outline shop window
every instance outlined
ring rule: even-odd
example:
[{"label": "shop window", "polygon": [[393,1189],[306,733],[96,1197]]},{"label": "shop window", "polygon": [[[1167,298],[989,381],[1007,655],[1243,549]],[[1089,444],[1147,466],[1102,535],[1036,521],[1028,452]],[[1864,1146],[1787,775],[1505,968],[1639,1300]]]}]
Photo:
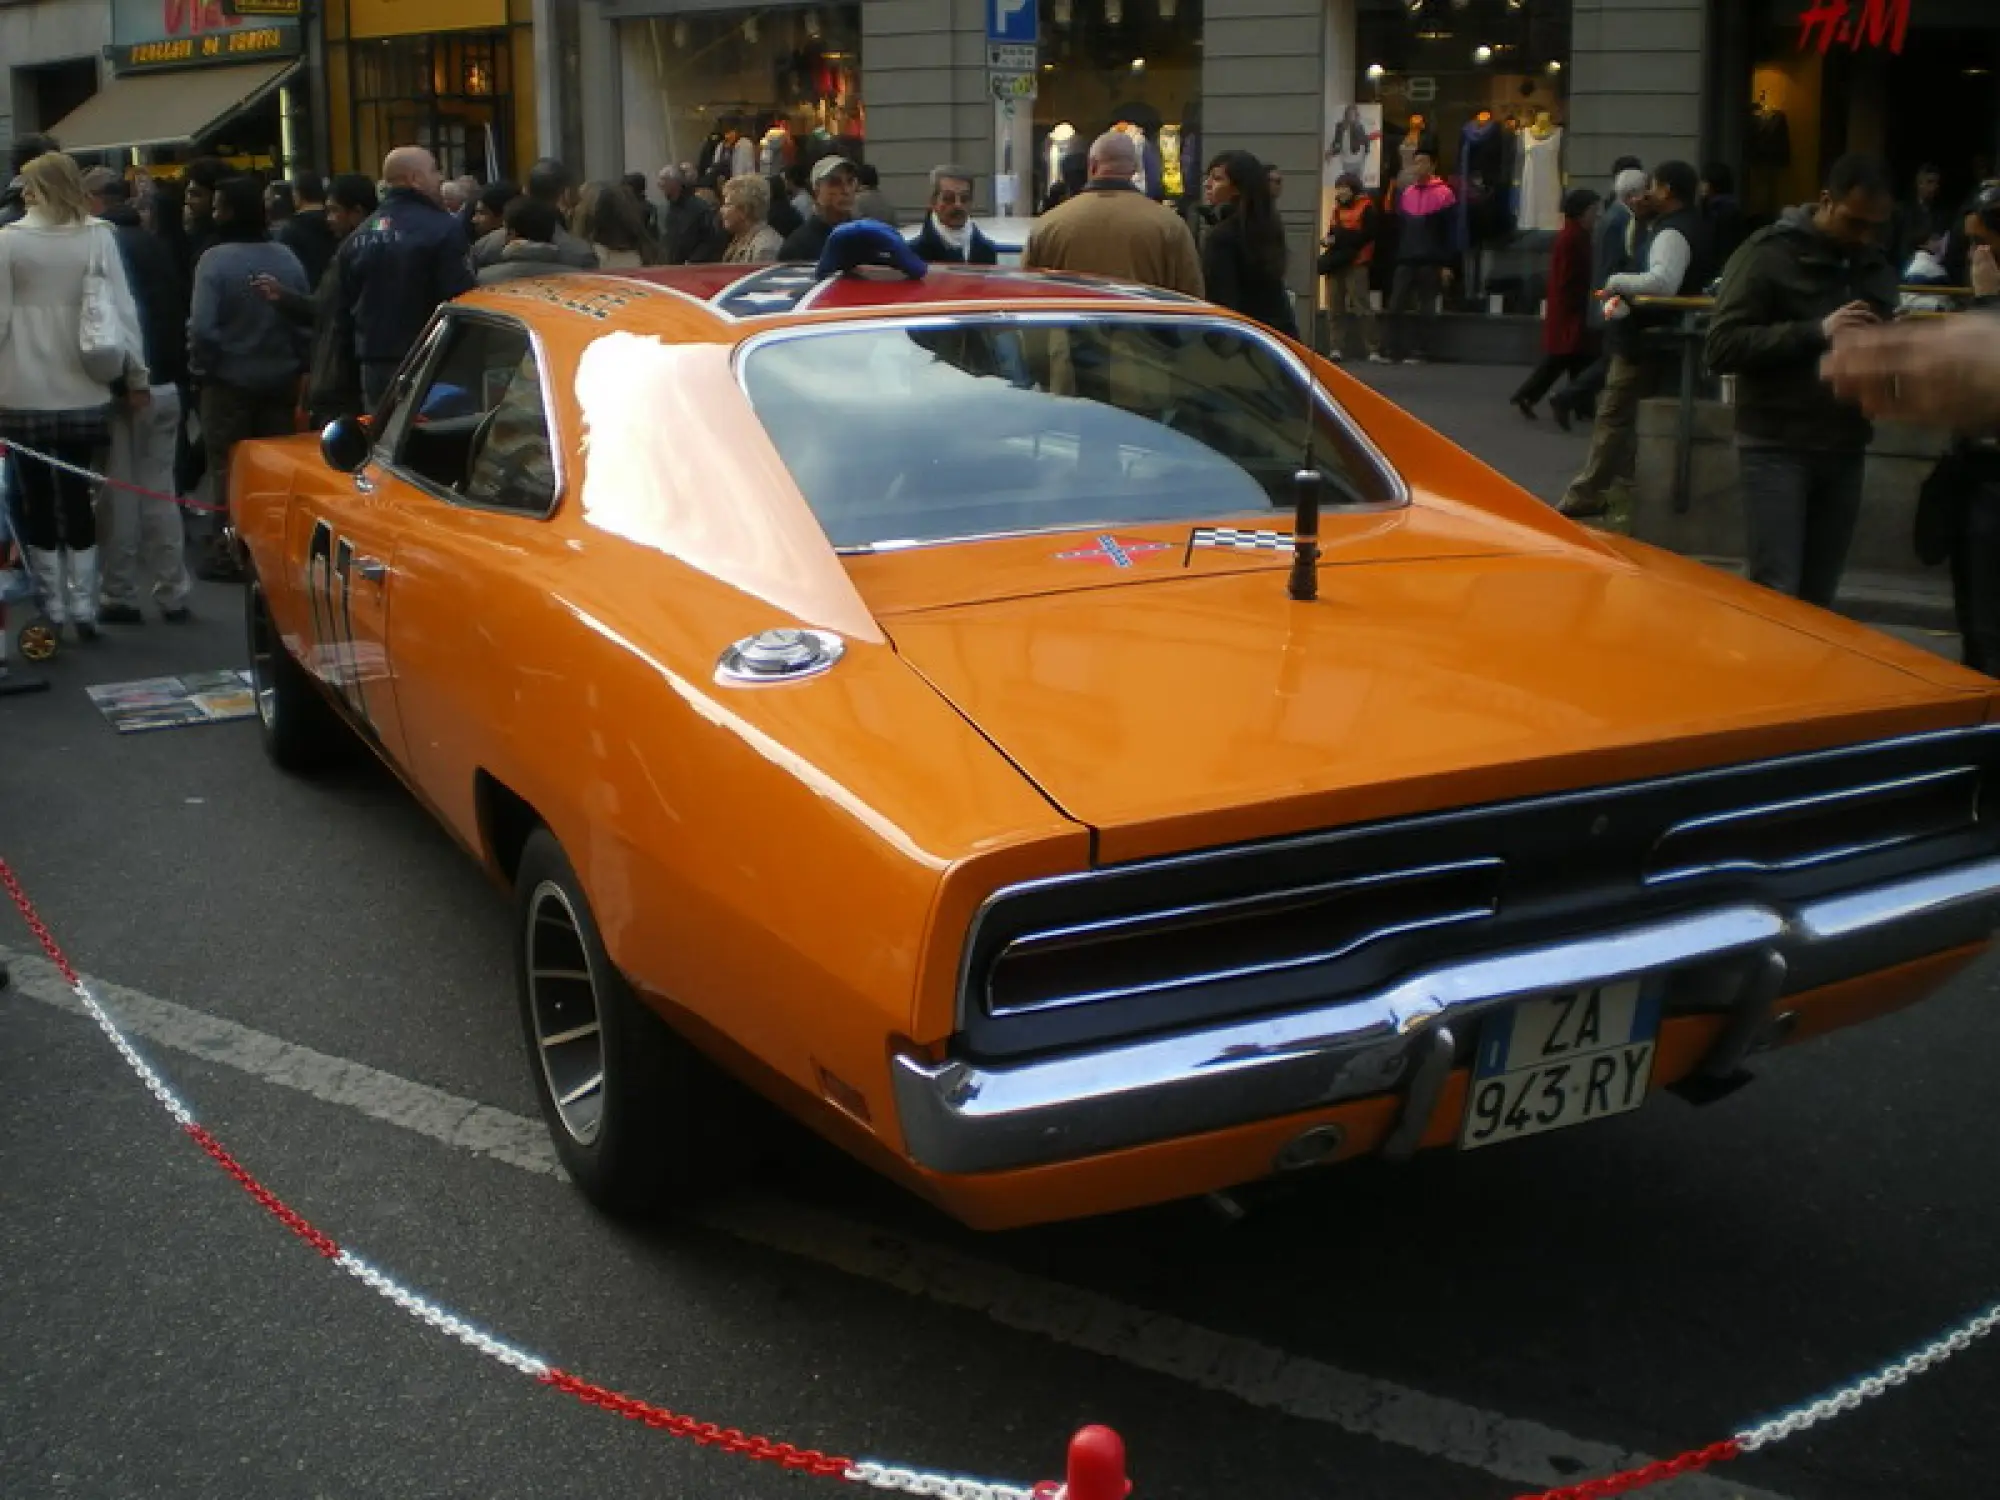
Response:
[{"label": "shop window", "polygon": [[1518,230],[1560,229],[1573,0],[1360,0],[1356,103],[1329,148],[1374,191],[1408,180],[1411,157],[1419,147],[1433,153],[1439,170],[1489,213],[1489,237]]},{"label": "shop window", "polygon": [[1041,67],[1033,113],[1032,196],[1021,205],[1024,213],[1050,201],[1051,188],[1063,183],[1067,164],[1071,187],[1081,178],[1083,160],[1093,138],[1112,128],[1123,129],[1141,145],[1143,189],[1163,201],[1182,203],[1200,198],[1202,176],[1200,102],[1204,0],[1038,0]]},{"label": "shop window", "polygon": [[625,102],[624,160],[634,163],[683,165],[708,183],[749,170],[767,176],[831,153],[860,157],[865,154],[866,120],[863,96],[860,6],[849,4],[809,7],[763,7],[622,21],[618,27]]},{"label": "shop window", "polygon": [[514,158],[514,144],[510,139],[514,57],[505,31],[450,33],[355,42],[348,49],[354,124],[354,155],[363,163],[378,163],[394,146],[416,144],[431,150],[447,178],[467,174],[489,181],[512,175],[508,165]]}]

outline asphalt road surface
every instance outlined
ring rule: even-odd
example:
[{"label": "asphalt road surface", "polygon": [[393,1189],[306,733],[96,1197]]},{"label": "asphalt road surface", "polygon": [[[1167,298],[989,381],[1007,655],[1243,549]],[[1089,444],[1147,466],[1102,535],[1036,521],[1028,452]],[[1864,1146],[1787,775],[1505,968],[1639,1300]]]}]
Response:
[{"label": "asphalt road surface", "polygon": [[[1053,1477],[1075,1426],[1107,1421],[1129,1441],[1137,1500],[1502,1500],[1620,1461],[1701,1446],[1900,1354],[2000,1296],[2000,1219],[1987,1108],[2000,1072],[2000,970],[1984,962],[1925,1008],[1762,1061],[1757,1085],[1705,1110],[1662,1099],[1638,1115],[1491,1151],[1337,1170],[1244,1195],[1240,1222],[1203,1203],[994,1237],[965,1232],[814,1144],[794,1138],[732,1194],[680,1222],[632,1230],[599,1218],[555,1171],[534,1111],[508,974],[504,902],[387,775],[366,765],[311,782],[269,768],[249,722],[116,736],[85,697],[85,685],[244,664],[234,591],[203,586],[194,625],[122,630],[55,663],[53,692],[0,701],[0,848],[67,949],[199,1116],[248,1166],[331,1235],[483,1328],[569,1370],[697,1417],[830,1451],[1020,1482]],[[773,1471],[592,1409],[449,1342],[338,1272],[275,1223],[179,1133],[64,993],[10,910],[0,917],[18,981],[0,1017],[0,1497],[807,1497],[836,1483]],[[1991,1497],[2000,1463],[2000,1339],[1820,1431],[1655,1494],[1688,1497]]]}]

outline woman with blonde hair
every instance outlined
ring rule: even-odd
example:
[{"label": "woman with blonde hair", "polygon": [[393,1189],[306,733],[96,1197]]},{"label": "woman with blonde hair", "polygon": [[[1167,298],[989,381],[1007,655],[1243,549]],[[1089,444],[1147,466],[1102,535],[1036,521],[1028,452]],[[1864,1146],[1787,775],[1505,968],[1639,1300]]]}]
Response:
[{"label": "woman with blonde hair", "polygon": [[777,261],[783,239],[766,221],[771,204],[770,187],[766,179],[754,176],[738,176],[730,179],[724,187],[721,220],[730,238],[722,257],[724,264],[767,264]]},{"label": "woman with blonde hair", "polygon": [[[116,394],[138,411],[150,403],[150,385],[138,315],[112,228],[92,217],[80,170],[72,157],[54,152],[31,160],[22,170],[26,216],[0,230],[0,440],[10,445],[8,464],[22,498],[22,541],[52,624],[73,623],[80,639],[97,638],[99,567],[91,481],[61,466],[90,467],[109,440],[109,413]],[[86,300],[95,300],[107,318],[86,320]],[[29,448],[58,462],[47,463],[20,450]]]},{"label": "woman with blonde hair", "polygon": [[646,223],[640,206],[622,183],[591,181],[582,186],[569,228],[574,235],[590,243],[598,258],[598,265],[605,269],[631,269],[660,263],[659,247]]}]

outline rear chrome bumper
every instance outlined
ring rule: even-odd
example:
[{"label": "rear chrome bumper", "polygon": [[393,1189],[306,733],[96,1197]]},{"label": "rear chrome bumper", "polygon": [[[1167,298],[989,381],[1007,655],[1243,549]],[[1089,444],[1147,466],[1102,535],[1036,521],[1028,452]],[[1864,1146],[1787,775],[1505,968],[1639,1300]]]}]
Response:
[{"label": "rear chrome bumper", "polygon": [[[1299,1112],[1389,1091],[1411,1079],[1412,1093],[1434,1095],[1440,1042],[1449,1028],[1522,999],[1724,961],[1743,961],[1745,1002],[1768,1008],[1779,998],[1983,940],[2000,924],[2000,858],[1991,858],[1805,904],[1788,911],[1761,904],[1733,904],[1552,944],[1483,956],[1424,971],[1374,994],[1314,1008],[1007,1064],[936,1063],[905,1053],[892,1058],[893,1083],[907,1152],[919,1167],[946,1174],[978,1174],[1056,1163]],[[1761,1015],[1741,1015],[1724,1042],[1739,1060]]]}]

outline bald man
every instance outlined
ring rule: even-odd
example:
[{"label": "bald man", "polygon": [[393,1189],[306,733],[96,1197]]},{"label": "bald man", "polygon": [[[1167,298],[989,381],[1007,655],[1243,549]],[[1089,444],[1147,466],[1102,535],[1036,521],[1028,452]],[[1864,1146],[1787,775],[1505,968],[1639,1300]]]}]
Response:
[{"label": "bald man", "polygon": [[377,209],[343,243],[340,253],[343,327],[353,340],[367,409],[377,411],[396,370],[439,305],[470,289],[475,282],[469,243],[463,223],[440,204],[441,174],[429,150],[407,145],[388,152],[381,174],[387,188]]},{"label": "bald man", "polygon": [[1099,137],[1090,148],[1086,188],[1040,218],[1028,242],[1023,264],[1032,268],[1095,274],[1201,297],[1205,292],[1199,257],[1191,232],[1177,215],[1146,196],[1135,184],[1140,165],[1137,145],[1127,136],[1115,130]]}]

